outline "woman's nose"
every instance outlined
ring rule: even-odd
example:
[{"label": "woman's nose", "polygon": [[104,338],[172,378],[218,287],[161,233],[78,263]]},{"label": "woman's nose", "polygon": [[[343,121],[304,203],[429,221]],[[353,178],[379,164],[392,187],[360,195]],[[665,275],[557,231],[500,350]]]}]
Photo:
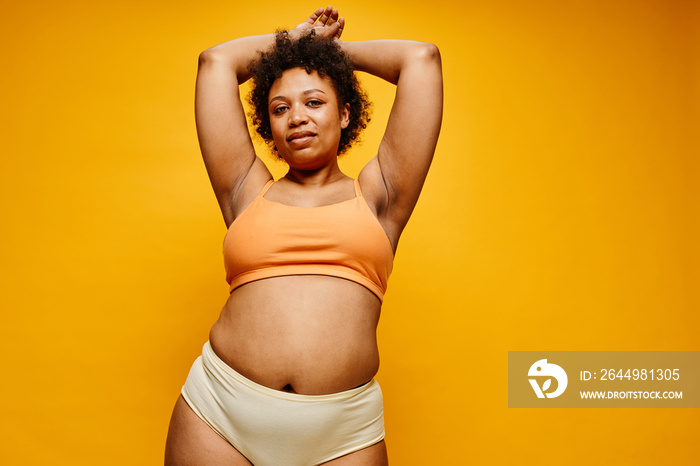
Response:
[{"label": "woman's nose", "polygon": [[295,105],[291,108],[290,117],[290,125],[297,126],[308,122],[308,117],[305,110],[306,110],[304,106]]}]

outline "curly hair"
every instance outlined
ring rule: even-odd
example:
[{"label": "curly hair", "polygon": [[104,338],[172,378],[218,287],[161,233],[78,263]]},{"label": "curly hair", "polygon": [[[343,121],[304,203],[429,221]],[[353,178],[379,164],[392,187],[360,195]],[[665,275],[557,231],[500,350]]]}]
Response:
[{"label": "curly hair", "polygon": [[317,36],[312,32],[294,40],[290,39],[287,31],[278,31],[275,36],[275,42],[271,49],[262,53],[259,59],[251,63],[248,68],[253,84],[248,99],[253,109],[249,113],[257,132],[274,152],[280,157],[274,144],[268,107],[269,91],[273,84],[288,69],[302,67],[309,74],[314,70],[322,77],[329,77],[337,96],[339,110],[349,104],[349,125],[342,130],[338,147],[338,155],[342,154],[358,139],[361,132],[370,120],[370,103],[364,91],[361,87],[354,73],[355,68],[349,57],[335,41]]}]

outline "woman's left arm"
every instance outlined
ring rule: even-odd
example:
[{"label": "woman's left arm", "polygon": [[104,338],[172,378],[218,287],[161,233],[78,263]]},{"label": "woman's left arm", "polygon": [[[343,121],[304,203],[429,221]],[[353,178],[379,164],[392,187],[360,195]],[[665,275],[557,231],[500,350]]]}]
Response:
[{"label": "woman's left arm", "polygon": [[441,58],[437,46],[428,43],[389,40],[385,41],[345,42],[341,45],[350,55],[357,69],[371,74],[397,85],[396,95],[385,132],[376,157],[369,162],[360,175],[361,181],[365,181],[374,190],[378,216],[384,219],[396,241],[415,207],[435,151],[442,119],[443,93]]}]

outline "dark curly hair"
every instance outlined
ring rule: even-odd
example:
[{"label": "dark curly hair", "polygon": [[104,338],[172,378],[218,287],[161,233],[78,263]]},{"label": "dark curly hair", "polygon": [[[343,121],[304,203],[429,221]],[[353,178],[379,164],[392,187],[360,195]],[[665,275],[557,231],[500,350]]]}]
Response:
[{"label": "dark curly hair", "polygon": [[370,120],[369,110],[370,104],[354,73],[354,65],[348,56],[334,40],[316,36],[313,31],[296,40],[290,39],[287,31],[278,31],[275,36],[275,42],[271,49],[262,53],[259,59],[251,63],[248,69],[253,81],[252,89],[247,99],[253,108],[249,114],[257,132],[276,154],[277,153],[271,130],[268,106],[269,91],[274,82],[288,69],[300,67],[305,69],[308,74],[315,70],[321,77],[329,77],[336,93],[340,111],[347,103],[349,107],[349,125],[342,129],[338,149],[339,155],[345,152],[359,136]]}]

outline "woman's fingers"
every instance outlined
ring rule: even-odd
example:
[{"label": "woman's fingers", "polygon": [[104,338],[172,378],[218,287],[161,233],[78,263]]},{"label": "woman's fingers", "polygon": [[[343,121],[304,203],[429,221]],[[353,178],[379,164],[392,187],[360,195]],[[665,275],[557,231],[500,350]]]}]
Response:
[{"label": "woman's fingers", "polygon": [[344,17],[340,17],[337,23],[339,28],[338,31],[335,36],[336,39],[340,39],[341,36],[345,26],[345,19]]},{"label": "woman's fingers", "polygon": [[313,12],[305,21],[295,28],[302,34],[312,29],[319,35],[339,39],[342,34],[345,24],[344,18],[340,18],[338,10],[330,6],[324,8],[320,8]]},{"label": "woman's fingers", "polygon": [[321,16],[319,17],[316,25],[321,26],[325,25],[328,21],[332,14],[333,10],[332,6],[327,6],[323,11]]},{"label": "woman's fingers", "polygon": [[310,26],[312,26],[319,18],[324,12],[325,10],[322,8],[318,8],[315,12],[311,14],[309,18],[304,22]]},{"label": "woman's fingers", "polygon": [[337,22],[339,17],[338,10],[336,9],[332,9],[331,13],[327,22],[326,25],[329,26]]}]

